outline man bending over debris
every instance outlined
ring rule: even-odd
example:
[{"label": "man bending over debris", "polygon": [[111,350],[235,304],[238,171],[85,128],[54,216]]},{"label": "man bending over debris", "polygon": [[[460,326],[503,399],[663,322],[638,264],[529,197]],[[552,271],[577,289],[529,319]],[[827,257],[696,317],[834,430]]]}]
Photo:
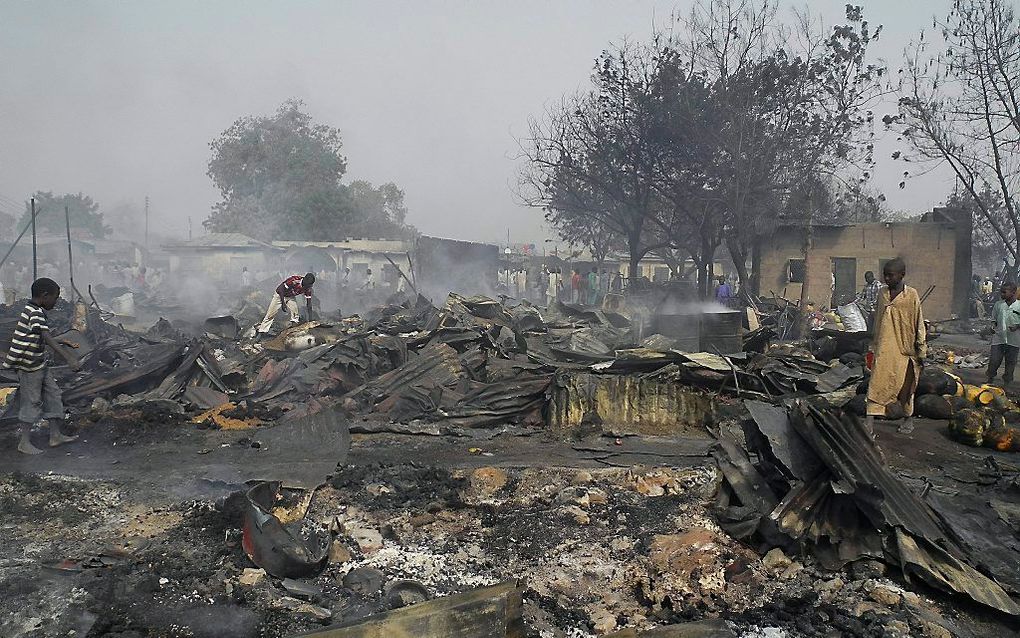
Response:
[{"label": "man bending over debris", "polygon": [[898,418],[900,410],[905,420],[900,431],[909,432],[912,428],[913,400],[926,352],[926,336],[919,296],[915,288],[903,285],[906,269],[902,259],[896,258],[886,264],[883,271],[883,277],[886,287],[879,295],[875,321],[875,335],[873,345],[875,360],[867,395],[867,413],[870,426],[875,416]]},{"label": "man bending over debris", "polygon": [[988,384],[992,383],[1000,365],[1004,360],[1003,383],[1007,386],[1012,384],[1020,346],[1020,303],[1017,299],[1017,284],[1010,282],[1004,282],[1000,289],[1000,299],[994,306],[992,314],[995,324],[991,342],[990,360],[987,374]]},{"label": "man bending over debris", "polygon": [[[80,364],[76,356],[60,346],[50,335],[46,312],[54,307],[60,293],[60,287],[52,279],[39,278],[31,286],[32,299],[26,303],[12,337],[10,349],[3,364],[4,368],[16,370],[19,376],[17,398],[19,409],[18,418],[21,428],[18,452],[34,455],[43,453],[31,443],[30,435],[33,425],[42,419],[49,421],[49,446],[54,447],[76,440],[77,436],[68,436],[61,433],[60,428],[64,415],[61,392],[46,361],[45,346],[49,347],[63,358],[72,369],[78,369]],[[60,342],[73,347],[77,346],[64,342]]]},{"label": "man bending over debris", "polygon": [[306,301],[307,316],[311,317],[312,286],[315,282],[315,274],[310,272],[304,275],[294,275],[286,279],[276,288],[274,296],[268,308],[264,320],[257,326],[257,332],[263,334],[268,333],[272,327],[274,319],[282,307],[286,306],[290,314],[290,323],[295,324],[300,322],[299,310],[295,298],[298,294],[304,294]]}]

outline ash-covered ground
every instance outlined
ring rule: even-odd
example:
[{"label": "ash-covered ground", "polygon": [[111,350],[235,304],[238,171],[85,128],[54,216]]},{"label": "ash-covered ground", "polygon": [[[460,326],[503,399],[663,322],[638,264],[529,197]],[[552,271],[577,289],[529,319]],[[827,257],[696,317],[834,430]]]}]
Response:
[{"label": "ash-covered ground", "polygon": [[[524,584],[526,626],[532,636],[594,636],[629,627],[641,629],[707,618],[725,618],[738,636],[1008,636],[1015,628],[971,606],[887,577],[883,565],[866,561],[837,572],[824,570],[809,558],[773,551],[764,556],[730,538],[713,522],[712,507],[717,471],[708,457],[664,466],[608,467],[567,451],[577,449],[539,434],[481,443],[455,438],[372,435],[356,437],[350,459],[308,500],[292,492],[282,504],[308,528],[317,527],[336,533],[327,567],[316,577],[286,584],[256,568],[241,549],[240,516],[220,501],[185,501],[156,507],[129,484],[79,480],[55,475],[8,474],[0,478],[0,542],[4,548],[0,571],[0,636],[286,636],[390,608],[395,588],[409,603],[517,578]],[[601,438],[588,445],[627,448],[637,440]],[[160,434],[147,428],[131,441]]]}]

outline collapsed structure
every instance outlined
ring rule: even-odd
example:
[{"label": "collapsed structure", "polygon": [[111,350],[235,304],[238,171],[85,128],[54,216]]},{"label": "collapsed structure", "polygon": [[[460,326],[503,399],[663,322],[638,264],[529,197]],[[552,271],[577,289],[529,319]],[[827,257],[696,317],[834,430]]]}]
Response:
[{"label": "collapsed structure", "polygon": [[[102,446],[88,456],[54,457],[49,467],[59,474],[111,481],[136,477],[140,489],[171,498],[216,500],[226,533],[250,563],[231,562],[224,583],[288,619],[287,630],[368,618],[379,627],[421,627],[419,618],[435,615],[434,623],[453,623],[450,609],[472,609],[465,635],[523,635],[527,627],[579,627],[602,634],[625,625],[674,624],[675,635],[730,635],[765,622],[784,623],[781,616],[747,615],[747,602],[725,602],[761,577],[733,538],[766,556],[794,556],[820,575],[879,560],[910,583],[975,603],[1008,624],[1018,615],[1015,520],[994,513],[1016,511],[1015,497],[999,488],[1016,482],[1016,468],[995,460],[994,507],[959,509],[964,492],[947,495],[891,470],[874,437],[852,413],[866,374],[861,339],[820,332],[803,347],[770,343],[771,326],[744,333],[734,312],[631,299],[623,314],[562,303],[550,307],[452,294],[438,307],[422,296],[397,297],[361,316],[295,325],[264,344],[245,338],[243,330],[261,314],[257,304],[240,304],[235,313],[192,324],[161,319],[142,335],[126,331],[97,309],[61,305],[51,319],[55,330],[78,342],[86,364],[80,372],[58,371],[67,402],[88,437]],[[677,538],[668,537],[669,516],[648,524],[651,561],[663,572],[638,589],[637,601],[609,603],[571,618],[572,594],[554,604],[543,598],[560,586],[538,573],[484,591],[440,581],[406,564],[413,554],[375,554],[413,532],[370,529],[355,503],[312,524],[318,487],[327,485],[386,498],[405,480],[393,475],[366,482],[344,477],[352,436],[451,436],[483,448],[498,437],[527,437],[536,434],[595,437],[594,442],[567,447],[571,454],[607,468],[653,462],[686,465],[713,460],[719,471],[711,512]],[[622,481],[639,495],[683,494],[683,485],[711,487],[706,475],[630,470],[623,478],[585,479],[546,498],[521,496],[513,517],[553,512],[578,526],[596,526],[599,512],[618,517],[627,498],[612,481]],[[457,501],[470,508],[512,500],[505,468],[474,470]],[[659,580],[675,559],[654,563],[662,554],[698,552],[700,583],[697,594]],[[444,505],[411,502],[401,494],[395,521],[442,514]],[[691,602],[716,590],[706,585],[717,549],[728,551],[715,603]],[[364,584],[382,575],[362,570],[398,567],[412,583]],[[920,611],[904,608],[902,616],[875,616],[871,623],[918,622]],[[414,602],[430,606],[405,614],[369,615]],[[513,564],[522,548],[487,540]],[[507,572],[476,567],[489,575],[476,584],[495,585]],[[680,620],[726,618],[731,622],[682,627]],[[925,627],[955,625],[929,609]],[[323,636],[366,635],[351,627],[324,630]],[[322,588],[342,575],[344,593],[332,595]],[[660,616],[658,622],[626,605],[643,605]],[[437,591],[464,596],[422,602]],[[74,562],[75,571],[95,569],[90,562]],[[236,600],[217,613],[238,613]],[[565,615],[553,622],[552,608]]]}]

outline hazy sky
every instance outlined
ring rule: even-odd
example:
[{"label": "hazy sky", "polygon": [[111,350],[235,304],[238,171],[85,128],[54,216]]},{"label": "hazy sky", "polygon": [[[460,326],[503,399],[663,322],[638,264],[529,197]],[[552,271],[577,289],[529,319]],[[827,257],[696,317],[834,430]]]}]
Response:
[{"label": "hazy sky", "polygon": [[[516,205],[512,191],[517,168],[515,136],[526,134],[528,117],[540,114],[547,103],[586,85],[593,60],[609,43],[623,37],[643,39],[675,9],[684,10],[691,2],[563,0],[292,2],[100,1],[57,2],[0,0],[0,210],[9,210],[35,190],[84,191],[107,207],[152,197],[153,228],[184,235],[191,216],[197,234],[218,194],[205,174],[210,141],[241,115],[270,113],[287,98],[302,98],[315,119],[342,129],[349,166],[348,178],[395,182],[405,190],[410,222],[427,234],[484,241],[504,242],[508,227],[514,241],[539,241],[546,235],[539,212]],[[886,26],[875,51],[898,69],[903,45],[949,6],[948,0],[863,2],[870,22]],[[913,179],[903,191],[896,187],[904,166],[888,161],[877,167],[877,180],[893,208],[919,212],[941,201],[953,184],[942,174]],[[816,0],[806,4],[832,21],[840,17],[845,1]]]}]

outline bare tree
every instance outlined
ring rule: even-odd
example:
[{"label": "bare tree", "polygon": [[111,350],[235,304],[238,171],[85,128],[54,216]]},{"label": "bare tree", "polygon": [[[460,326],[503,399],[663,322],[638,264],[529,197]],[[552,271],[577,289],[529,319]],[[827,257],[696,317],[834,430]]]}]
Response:
[{"label": "bare tree", "polygon": [[725,240],[742,283],[750,282],[746,264],[755,244],[774,231],[790,194],[820,174],[835,174],[856,163],[870,163],[873,148],[868,127],[874,117],[867,107],[881,96],[880,78],[884,69],[867,61],[867,48],[881,29],[871,30],[860,7],[847,6],[846,23],[827,31],[800,14],[794,31],[776,20],[776,3],[771,0],[711,0],[698,4],[668,41],[678,60],[684,60],[711,85],[714,98],[711,103],[720,124],[704,129],[714,148],[715,196],[722,210]]},{"label": "bare tree", "polygon": [[653,187],[650,146],[651,120],[642,110],[643,102],[635,97],[646,91],[649,68],[644,49],[635,45],[625,44],[614,51],[603,54],[598,60],[592,76],[592,90],[569,99],[549,110],[543,121],[532,121],[529,138],[521,141],[521,156],[524,161],[517,192],[526,204],[545,209],[547,221],[555,228],[568,228],[587,223],[594,229],[600,227],[622,239],[628,249],[630,277],[636,277],[640,260],[659,245],[649,242],[648,225],[661,203]]},{"label": "bare tree", "polygon": [[[977,217],[992,230],[1015,264],[1020,256],[1017,243],[1020,227],[1020,214],[1015,200],[1020,156],[1020,29],[1012,4],[1002,0],[956,0],[948,16],[932,25],[941,33],[942,45],[937,47],[922,32],[918,40],[908,48],[898,115],[885,117],[886,124],[900,128],[904,137],[910,141],[918,160],[948,165],[972,200]],[[911,159],[910,155],[896,155],[902,159]],[[1001,202],[1001,209],[992,202]]]}]

